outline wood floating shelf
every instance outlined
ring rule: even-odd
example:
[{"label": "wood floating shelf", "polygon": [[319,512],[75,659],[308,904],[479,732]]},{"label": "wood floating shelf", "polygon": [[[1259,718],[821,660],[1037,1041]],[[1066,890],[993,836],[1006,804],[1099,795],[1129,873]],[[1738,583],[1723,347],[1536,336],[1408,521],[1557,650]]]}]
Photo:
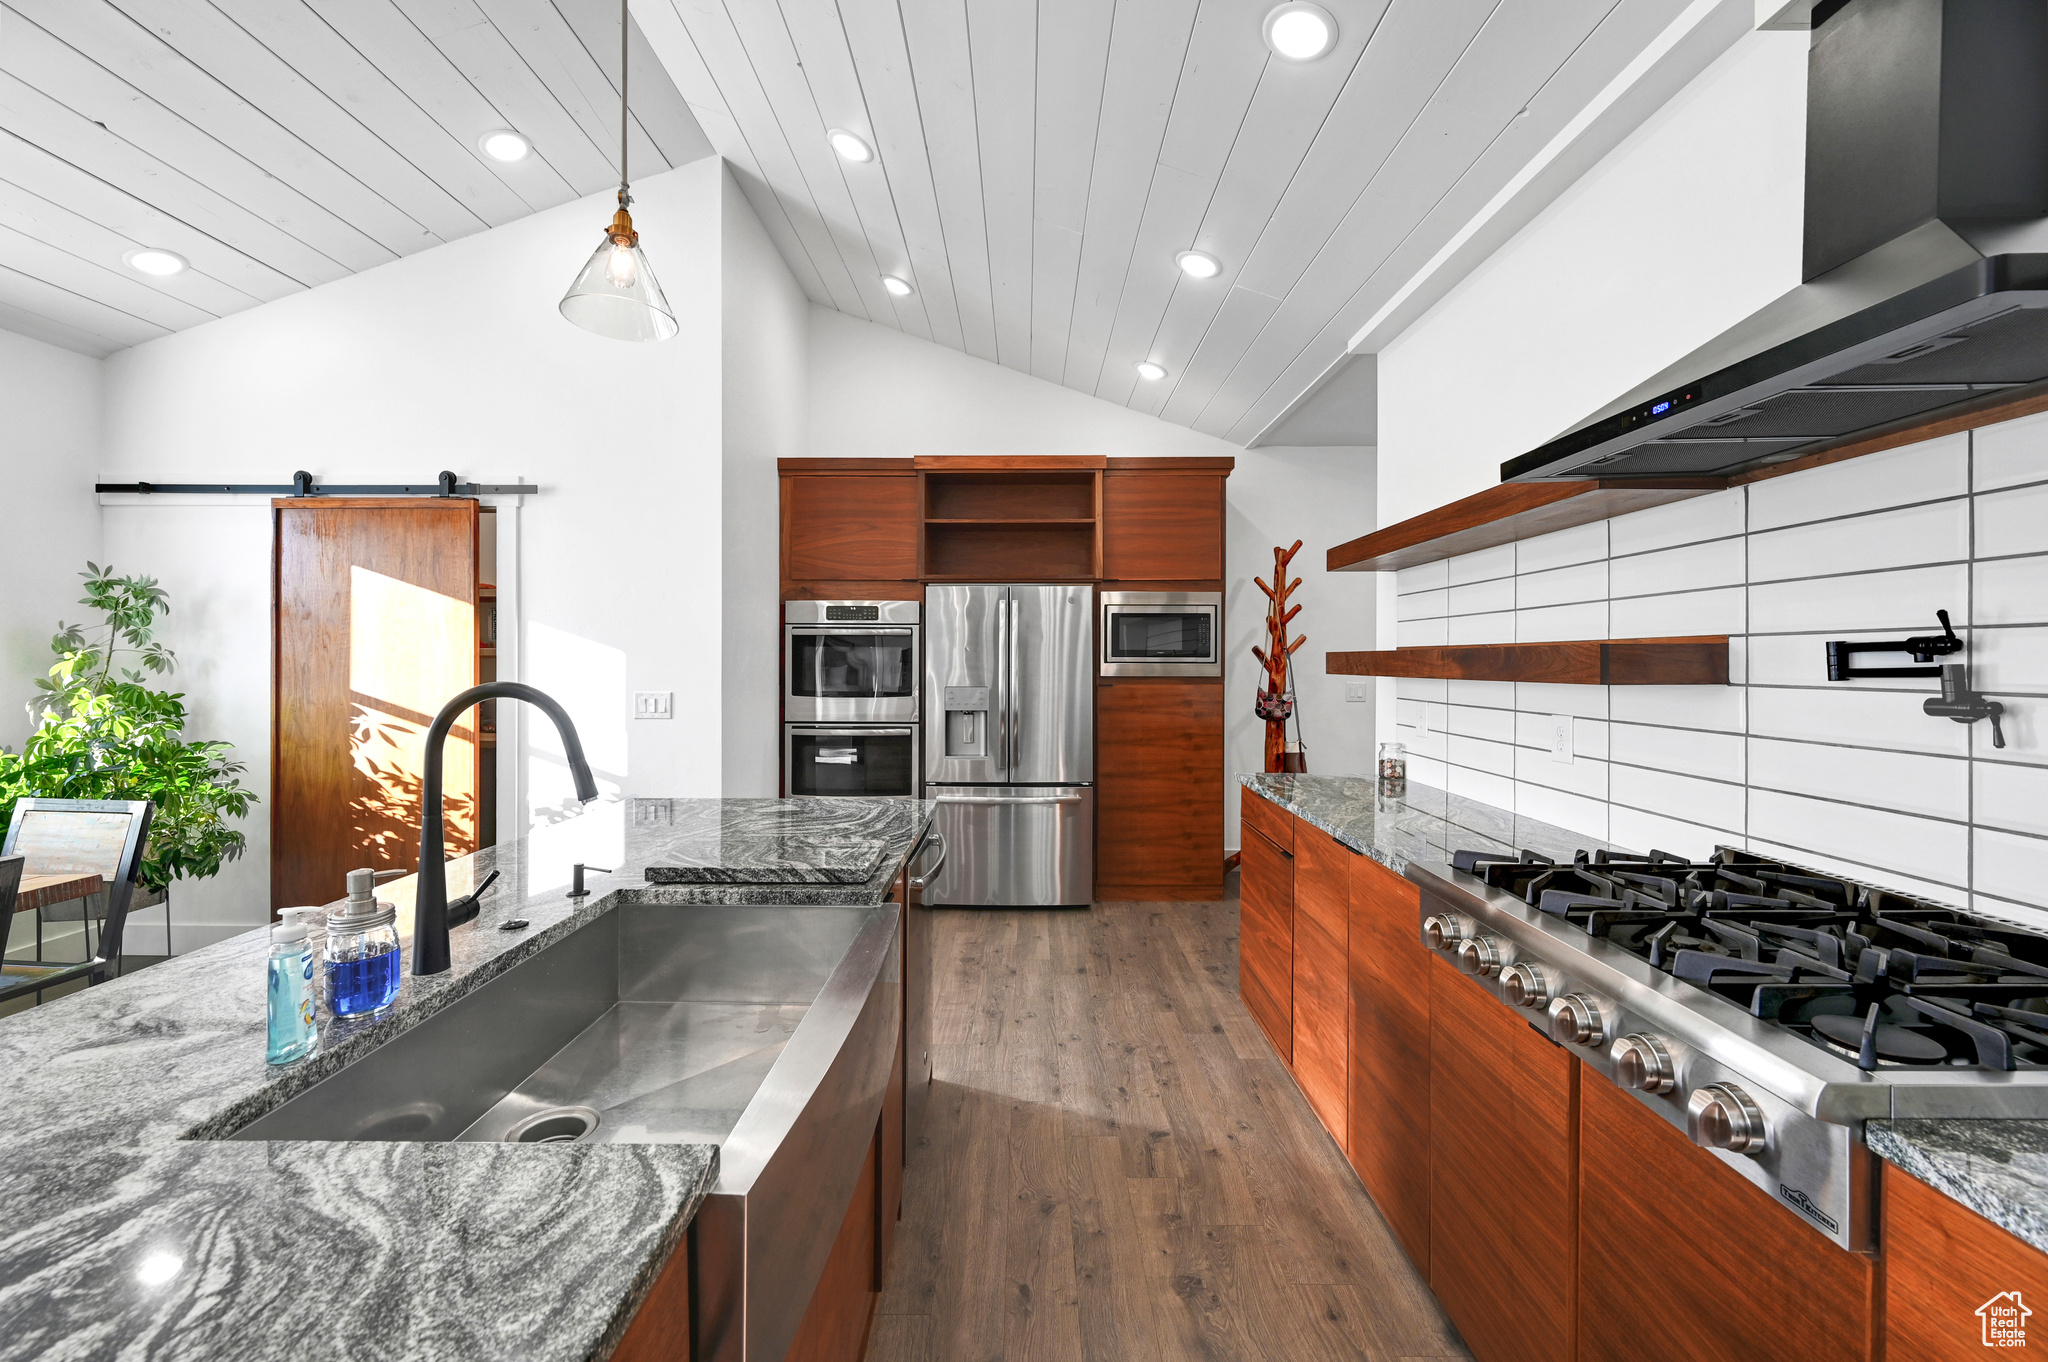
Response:
[{"label": "wood floating shelf", "polygon": [[1329,674],[1598,685],[1725,685],[1728,681],[1728,636],[1712,636],[1407,647],[1393,650],[1327,653],[1326,669]]},{"label": "wood floating shelf", "polygon": [[1731,484],[1725,477],[1650,481],[1639,479],[1596,479],[1550,482],[1504,483],[1330,549],[1326,563],[1330,571],[1387,571],[1416,566],[1722,490]]}]

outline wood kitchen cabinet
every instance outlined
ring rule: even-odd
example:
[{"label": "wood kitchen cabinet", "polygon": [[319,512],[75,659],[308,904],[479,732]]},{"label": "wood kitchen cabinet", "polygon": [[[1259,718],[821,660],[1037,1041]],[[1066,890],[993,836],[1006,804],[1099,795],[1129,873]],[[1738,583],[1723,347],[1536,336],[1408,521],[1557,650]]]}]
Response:
[{"label": "wood kitchen cabinet", "polygon": [[[1836,1247],[1645,1105],[1644,1101],[1589,1072],[1581,1088],[1578,1281],[1579,1362],[1641,1362],[1646,1357],[1684,1358],[1689,1362],[1754,1362],[1763,1358],[1816,1362],[1864,1362],[1875,1355],[1875,1267],[1871,1259]],[[1895,1362],[1917,1362],[1933,1353],[1888,1353]],[[1746,1289],[1767,1279],[1768,1289]]]},{"label": "wood kitchen cabinet", "polygon": [[1262,823],[1285,836],[1288,846],[1280,845],[1247,813],[1241,854],[1240,915],[1240,993],[1248,1011],[1260,1025],[1284,1063],[1293,1063],[1293,961],[1294,943],[1292,818],[1249,792],[1245,792],[1244,807],[1263,805]]},{"label": "wood kitchen cabinet", "polygon": [[611,1362],[690,1362],[691,1349],[690,1276],[690,1252],[687,1238],[677,1244],[611,1355]]},{"label": "wood kitchen cabinet", "polygon": [[1219,679],[1137,678],[1101,681],[1097,691],[1097,898],[1151,901],[1212,900],[1221,896],[1224,871],[1223,832],[1224,813],[1223,688]]},{"label": "wood kitchen cabinet", "polygon": [[[1430,1285],[1478,1362],[1572,1362],[1574,1354],[1574,1260],[1577,1180],[1576,1122],[1581,1070],[1577,1060],[1483,988],[1437,957],[1430,961],[1430,1227],[1428,1269]],[[1660,1183],[1647,1183],[1632,1194],[1638,1204],[1662,1209],[1671,1204]],[[1632,1341],[1641,1360],[1643,1318],[1639,1312]],[[1636,1263],[1658,1263],[1658,1250],[1644,1246]],[[1641,1306],[1640,1278],[1631,1280]]]},{"label": "wood kitchen cabinet", "polygon": [[918,580],[919,483],[911,460],[857,460],[807,459],[781,461],[781,574],[786,594],[802,583],[864,583]]},{"label": "wood kitchen cabinet", "polygon": [[1347,974],[1348,903],[1351,863],[1357,856],[1320,829],[1296,820],[1294,839],[1294,947],[1293,958],[1292,1059],[1296,1080],[1311,1106],[1340,1147],[1345,1146],[1348,1115],[1348,1054],[1350,1035],[1350,1004]]},{"label": "wood kitchen cabinet", "polygon": [[1225,479],[1235,462],[1231,458],[1177,459],[1120,458],[1110,460],[1103,481],[1103,577],[1137,582],[1218,581],[1224,576]]},{"label": "wood kitchen cabinet", "polygon": [[[1883,1356],[1896,1362],[1936,1362],[1985,1356],[1987,1347],[2001,1346],[1985,1338],[1986,1319],[1977,1312],[2008,1292],[2043,1321],[2026,1329],[2038,1341],[2048,1325],[2048,1255],[1889,1162],[1882,1168],[1884,1332]],[[2011,1308],[2010,1299],[1998,1303]]]},{"label": "wood kitchen cabinet", "polygon": [[1419,890],[1410,880],[1361,854],[1350,865],[1347,978],[1350,994],[1348,1153],[1352,1165],[1412,1261],[1426,1270],[1429,1261],[1430,1007],[1430,955],[1418,940]]}]

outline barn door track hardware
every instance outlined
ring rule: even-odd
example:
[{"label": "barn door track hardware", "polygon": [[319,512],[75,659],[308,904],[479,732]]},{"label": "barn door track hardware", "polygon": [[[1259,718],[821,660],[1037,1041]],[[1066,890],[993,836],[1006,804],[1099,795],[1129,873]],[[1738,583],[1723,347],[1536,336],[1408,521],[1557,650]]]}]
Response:
[{"label": "barn door track hardware", "polygon": [[160,495],[233,494],[304,497],[329,496],[419,496],[449,498],[494,495],[531,495],[539,493],[539,487],[531,484],[485,484],[459,481],[454,472],[443,470],[434,482],[425,484],[320,484],[313,473],[302,470],[295,472],[289,484],[185,483],[157,483],[141,481],[126,483],[96,483],[95,493]]}]

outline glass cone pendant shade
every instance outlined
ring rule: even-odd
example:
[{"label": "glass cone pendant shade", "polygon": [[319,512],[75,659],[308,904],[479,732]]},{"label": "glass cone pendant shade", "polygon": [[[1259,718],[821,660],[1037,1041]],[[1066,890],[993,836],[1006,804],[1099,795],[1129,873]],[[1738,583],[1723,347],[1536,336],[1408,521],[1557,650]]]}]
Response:
[{"label": "glass cone pendant shade", "polygon": [[559,305],[562,315],[575,324],[600,335],[627,341],[662,341],[677,335],[679,326],[644,254],[640,250],[623,193],[620,207],[603,240],[577,276]]}]

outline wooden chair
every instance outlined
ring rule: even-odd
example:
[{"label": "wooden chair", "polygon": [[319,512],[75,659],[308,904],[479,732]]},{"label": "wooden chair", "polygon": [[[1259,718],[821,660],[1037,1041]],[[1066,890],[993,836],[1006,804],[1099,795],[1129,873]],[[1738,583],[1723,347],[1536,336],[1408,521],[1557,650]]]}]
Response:
[{"label": "wooden chair", "polygon": [[[78,961],[8,960],[0,968],[0,1003],[33,991],[40,998],[43,990],[82,977],[90,984],[102,983],[121,958],[123,932],[154,807],[150,801],[91,801],[25,797],[17,802],[0,857],[20,857],[19,875],[98,875],[106,885],[100,902],[74,900],[73,904],[38,909],[38,958],[41,920],[80,920],[89,934],[85,958]],[[96,948],[90,939],[90,924],[95,918],[101,925]],[[9,892],[7,920],[11,922],[14,894]]]}]

